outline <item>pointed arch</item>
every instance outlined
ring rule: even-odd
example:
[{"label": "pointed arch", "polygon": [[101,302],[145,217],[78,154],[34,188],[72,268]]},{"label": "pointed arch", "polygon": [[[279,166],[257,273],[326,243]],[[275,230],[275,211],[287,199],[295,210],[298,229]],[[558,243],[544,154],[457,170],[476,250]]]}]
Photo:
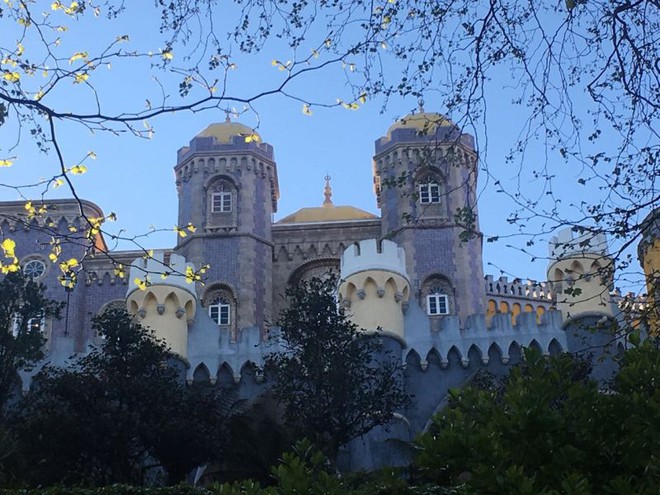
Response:
[{"label": "pointed arch", "polygon": [[195,369],[193,373],[193,383],[205,383],[210,382],[211,377],[208,368],[204,363],[200,363]]},{"label": "pointed arch", "polygon": [[496,362],[501,361],[501,360],[503,356],[504,355],[502,350],[498,343],[494,342],[489,346],[488,353],[489,361],[492,362]]},{"label": "pointed arch", "polygon": [[405,360],[406,365],[409,366],[416,366],[417,368],[421,368],[421,359],[419,355],[415,349],[411,349],[406,355]]},{"label": "pointed arch", "polygon": [[552,356],[556,356],[560,355],[563,351],[561,346],[557,340],[553,338],[550,342],[548,346],[548,353]]}]

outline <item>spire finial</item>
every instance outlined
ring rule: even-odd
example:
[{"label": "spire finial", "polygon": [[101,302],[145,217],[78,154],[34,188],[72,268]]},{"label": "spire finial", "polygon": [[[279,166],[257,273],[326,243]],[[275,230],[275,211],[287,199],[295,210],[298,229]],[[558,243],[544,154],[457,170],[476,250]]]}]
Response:
[{"label": "spire finial", "polygon": [[424,102],[423,98],[420,98],[418,101],[419,114],[420,113],[425,113],[424,106]]},{"label": "spire finial", "polygon": [[226,116],[225,123],[231,123],[231,118],[230,116],[231,112],[228,108],[226,111],[225,109]]},{"label": "spire finial", "polygon": [[325,185],[324,192],[325,199],[323,203],[324,208],[325,207],[329,207],[334,206],[331,199],[332,193],[332,189],[330,185],[331,176],[327,173],[325,177],[324,176],[325,181]]}]

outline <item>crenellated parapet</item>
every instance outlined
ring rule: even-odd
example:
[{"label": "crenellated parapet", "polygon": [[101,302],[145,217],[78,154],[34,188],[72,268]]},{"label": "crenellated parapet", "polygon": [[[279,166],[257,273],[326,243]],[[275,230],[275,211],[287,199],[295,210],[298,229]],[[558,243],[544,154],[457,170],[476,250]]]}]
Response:
[{"label": "crenellated parapet", "polygon": [[384,240],[379,243],[376,239],[368,239],[348,247],[342,256],[340,268],[341,283],[339,289],[341,303],[354,323],[364,330],[372,332],[380,330],[405,341],[403,315],[410,296],[410,282],[406,272],[405,252],[391,241]]},{"label": "crenellated parapet", "polygon": [[605,234],[588,231],[576,232],[571,227],[558,232],[557,236],[552,237],[549,243],[550,261],[547,272],[550,281],[556,294],[556,307],[569,319],[578,318],[582,316],[598,314],[613,318],[615,313],[610,294],[613,283],[614,264],[609,252]]},{"label": "crenellated parapet", "polygon": [[555,294],[550,283],[531,280],[514,279],[510,281],[505,275],[496,279],[492,275],[488,275],[483,278],[487,302],[487,318],[489,322],[494,314],[509,314],[512,322],[515,326],[518,315],[524,312],[536,313],[538,321],[547,310],[555,309]]},{"label": "crenellated parapet", "polygon": [[[147,259],[139,258],[131,265],[127,295],[127,302],[129,313],[136,317],[142,326],[152,329],[157,337],[165,341],[171,350],[186,361],[188,354],[188,328],[194,320],[197,303],[193,285],[186,281],[186,270],[194,270],[193,264],[189,263],[181,256],[174,254],[170,256],[169,263],[165,264],[164,253],[160,250]],[[137,286],[145,281],[147,286]]]},{"label": "crenellated parapet", "polygon": [[557,351],[564,351],[568,349],[566,335],[562,328],[562,315],[557,311],[547,311],[538,322],[536,313],[521,313],[514,325],[509,314],[494,314],[490,322],[490,326],[486,326],[486,321],[482,315],[473,315],[468,318],[466,328],[461,330],[457,316],[444,318],[440,331],[418,336],[414,339],[408,338],[408,349],[403,357],[404,364],[409,354],[413,353],[419,356],[421,367],[425,369],[429,354],[434,353],[439,357],[441,366],[445,368],[451,363],[450,354],[458,356],[461,366],[465,368],[469,366],[472,359],[478,359],[477,365],[487,365],[493,352],[500,357],[502,364],[507,364],[513,352],[519,353],[522,347],[537,347],[544,355]]}]

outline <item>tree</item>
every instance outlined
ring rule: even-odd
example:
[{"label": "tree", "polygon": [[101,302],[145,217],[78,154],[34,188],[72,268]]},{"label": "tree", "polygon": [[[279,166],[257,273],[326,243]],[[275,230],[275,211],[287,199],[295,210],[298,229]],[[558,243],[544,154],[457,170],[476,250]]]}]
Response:
[{"label": "tree", "polygon": [[286,424],[302,437],[307,437],[332,461],[336,460],[338,449],[352,439],[365,434],[375,427],[387,424],[396,410],[405,406],[409,399],[403,389],[400,363],[383,348],[379,335],[362,333],[337,306],[335,295],[337,281],[335,277],[313,278],[286,289],[288,308],[282,312],[279,322],[281,333],[274,338],[282,345],[282,350],[266,356],[266,368],[274,377],[273,394],[284,407]]},{"label": "tree", "polygon": [[35,389],[24,399],[16,427],[23,461],[30,468],[23,471],[31,484],[74,483],[97,485],[120,482],[141,484],[149,467],[163,466],[172,482],[179,482],[194,467],[210,459],[219,449],[219,418],[216,398],[211,395],[190,392],[182,385],[178,370],[166,363],[173,357],[163,344],[138,325],[123,311],[109,310],[94,319],[94,327],[103,340],[100,345],[69,368],[46,367],[36,378]]},{"label": "tree", "polygon": [[547,358],[530,349],[525,351],[526,363],[514,368],[500,387],[473,387],[451,392],[448,408],[435,417],[430,430],[419,437],[418,445],[422,451],[415,462],[429,479],[444,485],[458,486],[464,483],[476,493],[595,493],[656,494],[660,485],[660,460],[657,449],[659,435],[660,401],[655,383],[660,376],[660,349],[657,342],[647,341],[638,348],[627,351],[621,359],[621,367],[608,394],[599,391],[597,383],[588,378],[588,367],[569,355]]},{"label": "tree", "polygon": [[7,403],[12,393],[17,392],[16,387],[19,369],[28,370],[44,357],[44,346],[46,342],[43,330],[48,319],[59,318],[63,303],[54,301],[45,296],[45,286],[33,281],[18,271],[7,274],[0,282],[0,419],[3,417]]}]

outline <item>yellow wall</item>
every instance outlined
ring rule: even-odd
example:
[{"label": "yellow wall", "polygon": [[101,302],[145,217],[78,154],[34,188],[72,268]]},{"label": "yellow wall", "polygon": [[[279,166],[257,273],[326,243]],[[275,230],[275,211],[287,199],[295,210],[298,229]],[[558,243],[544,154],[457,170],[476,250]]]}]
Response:
[{"label": "yellow wall", "polygon": [[[144,291],[136,290],[129,294],[127,301],[130,314],[137,316],[138,321],[142,326],[153,330],[157,338],[164,340],[172,352],[187,360],[188,322],[193,320],[196,306],[192,294],[180,288],[166,285],[153,285]],[[179,311],[180,307],[184,311]]]},{"label": "yellow wall", "polygon": [[651,335],[660,335],[660,239],[655,239],[653,243],[647,247],[643,255],[642,267],[644,271],[647,283],[648,305],[648,315]]},{"label": "yellow wall", "polygon": [[[394,334],[404,339],[403,314],[402,305],[408,301],[409,295],[409,285],[407,280],[400,275],[382,270],[367,270],[351,275],[341,284],[339,291],[342,301],[350,301],[350,306],[345,306],[345,310],[352,322],[362,329],[369,331],[374,331],[379,327],[384,331]],[[364,295],[360,298],[360,291],[364,291]]]}]

